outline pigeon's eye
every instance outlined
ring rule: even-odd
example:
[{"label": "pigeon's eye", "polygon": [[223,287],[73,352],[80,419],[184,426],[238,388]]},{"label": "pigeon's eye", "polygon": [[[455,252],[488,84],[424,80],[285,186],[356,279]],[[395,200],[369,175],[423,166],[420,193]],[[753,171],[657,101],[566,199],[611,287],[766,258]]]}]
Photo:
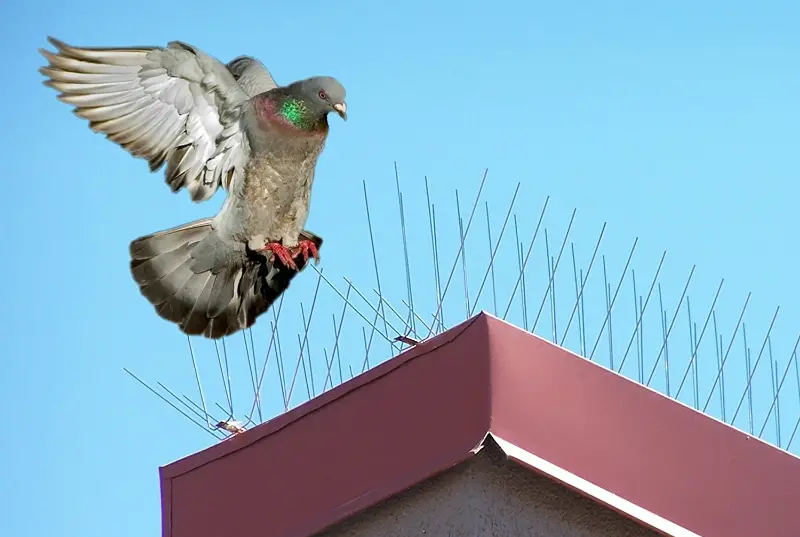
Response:
[{"label": "pigeon's eye", "polygon": [[327,95],[325,91],[324,90],[320,90],[318,94],[321,99],[326,100],[327,100]]}]

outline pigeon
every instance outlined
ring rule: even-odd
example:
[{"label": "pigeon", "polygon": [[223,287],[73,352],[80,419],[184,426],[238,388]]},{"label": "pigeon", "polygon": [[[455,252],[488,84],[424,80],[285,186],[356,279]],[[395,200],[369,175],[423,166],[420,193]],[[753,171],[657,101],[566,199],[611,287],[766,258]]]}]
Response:
[{"label": "pigeon", "polygon": [[91,130],[102,133],[135,157],[146,159],[152,173],[165,166],[164,177],[173,194],[185,188],[194,202],[209,200],[220,187],[228,194],[215,217],[202,219],[138,238],[130,243],[130,270],[139,290],[161,317],[176,324],[183,333],[217,339],[249,327],[280,297],[296,274],[313,258],[318,262],[322,238],[304,229],[316,166],[329,132],[328,115],[332,111],[346,121],[345,87],[332,76],[315,76],[280,87],[260,60],[243,55],[225,64],[188,43],[173,41],[164,46],[122,47],[77,47],[49,37],[57,52],[39,49],[50,64],[38,70],[47,78],[44,84],[60,92],[57,98],[73,107],[76,115],[89,121]]}]

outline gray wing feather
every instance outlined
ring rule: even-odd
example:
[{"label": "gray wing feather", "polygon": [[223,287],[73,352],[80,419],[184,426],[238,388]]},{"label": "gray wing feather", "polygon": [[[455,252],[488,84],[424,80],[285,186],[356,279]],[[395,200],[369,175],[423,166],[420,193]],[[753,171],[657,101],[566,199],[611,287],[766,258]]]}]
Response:
[{"label": "gray wing feather", "polygon": [[241,106],[249,97],[224,64],[196,48],[181,42],[171,42],[165,47],[90,48],[74,47],[53,38],[48,38],[58,52],[40,51],[50,63],[39,71],[48,78],[45,84],[61,92],[58,99],[74,106],[77,115],[88,120],[93,131],[103,133],[134,156],[147,159],[152,172],[167,164],[165,179],[174,192],[186,187],[194,201],[202,201],[211,197],[221,185],[226,190],[241,173],[249,157],[249,147],[240,122]]},{"label": "gray wing feather", "polygon": [[239,56],[229,62],[226,66],[240,86],[250,97],[266,92],[277,87],[277,85],[269,70],[258,59],[248,56]]}]

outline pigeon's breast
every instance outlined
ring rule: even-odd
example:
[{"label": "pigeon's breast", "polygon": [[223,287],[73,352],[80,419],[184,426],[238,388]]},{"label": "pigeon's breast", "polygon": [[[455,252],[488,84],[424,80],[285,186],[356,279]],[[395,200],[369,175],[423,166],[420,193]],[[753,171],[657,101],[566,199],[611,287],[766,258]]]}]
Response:
[{"label": "pigeon's breast", "polygon": [[[261,156],[253,159],[246,168],[242,188],[231,202],[238,208],[234,211],[240,215],[241,230],[246,237],[261,236],[271,239],[288,228],[297,225],[302,228],[307,213],[314,167],[315,162],[299,162],[289,159],[272,156]],[[299,216],[302,221],[295,224]]]}]

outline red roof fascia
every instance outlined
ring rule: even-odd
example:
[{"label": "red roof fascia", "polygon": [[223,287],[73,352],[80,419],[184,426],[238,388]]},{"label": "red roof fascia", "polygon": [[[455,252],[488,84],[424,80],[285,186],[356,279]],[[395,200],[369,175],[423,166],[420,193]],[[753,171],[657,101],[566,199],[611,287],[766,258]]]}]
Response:
[{"label": "red roof fascia", "polygon": [[[467,330],[479,319],[471,319],[270,421],[161,469],[164,537],[197,537],[226,535],[270,537],[312,535],[329,524],[345,518],[447,468],[467,459],[484,437],[490,425],[487,346],[483,331]],[[440,384],[444,371],[460,370],[443,388]],[[416,358],[435,355],[434,360]]]},{"label": "red roof fascia", "polygon": [[289,412],[237,436],[162,468],[163,537],[202,537],[222,534],[306,537],[471,457],[489,432],[517,450],[511,458],[547,474],[649,526],[648,519],[612,500],[615,496],[697,534],[710,537],[798,537],[800,530],[796,509],[800,478],[800,459],[487,314],[483,313],[417,346]]},{"label": "red roof fascia", "polygon": [[494,318],[488,322],[490,355],[499,359],[492,359],[492,432],[531,453],[684,528],[706,537],[800,537],[800,461],[797,457],[540,338]]}]

